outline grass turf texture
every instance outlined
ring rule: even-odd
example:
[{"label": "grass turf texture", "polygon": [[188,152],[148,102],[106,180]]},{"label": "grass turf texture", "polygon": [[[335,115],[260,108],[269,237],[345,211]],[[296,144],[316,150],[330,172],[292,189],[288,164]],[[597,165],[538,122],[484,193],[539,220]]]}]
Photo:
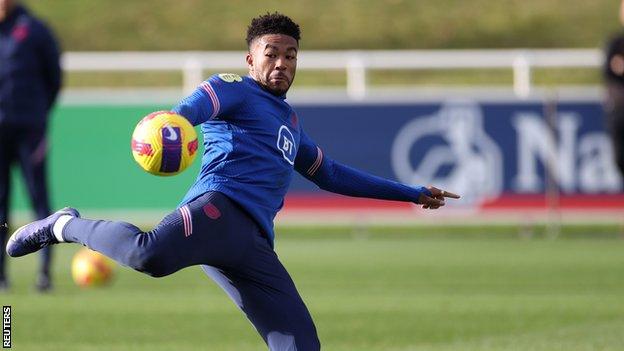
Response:
[{"label": "grass turf texture", "polygon": [[368,49],[427,48],[596,47],[601,45],[607,35],[619,29],[618,16],[618,1],[610,0],[476,0],[468,1],[446,0],[422,0],[418,1],[398,0],[302,0],[286,2],[277,0],[257,2],[234,0],[127,1],[123,0],[25,0],[36,12],[48,20],[62,39],[64,48],[71,51],[88,50],[240,50],[245,48],[244,35],[251,18],[269,11],[280,11],[289,15],[302,26],[302,49]]},{"label": "grass turf texture", "polygon": [[[343,1],[305,0],[286,2],[275,0],[258,2],[222,0],[209,1],[193,0],[164,1],[26,0],[27,4],[54,28],[65,51],[245,50],[245,32],[251,18],[268,11],[278,10],[291,16],[303,27],[301,50],[389,49],[544,48],[598,48],[604,45],[608,36],[621,29],[617,16],[618,2],[611,0],[498,0],[474,0],[470,1],[442,0],[407,1],[403,0],[347,0]],[[444,71],[428,71],[371,72],[370,81],[372,86],[381,85],[512,84],[512,70],[460,70]],[[177,72],[120,73],[116,72],[67,73],[66,87],[180,86],[181,74]],[[535,70],[534,83],[541,86],[568,84],[600,84],[600,70],[577,69]],[[345,72],[306,72],[300,71],[295,86],[345,86]],[[206,72],[207,76],[216,72]]]},{"label": "grass turf texture", "polygon": [[[624,242],[617,226],[563,227],[558,240],[547,239],[544,227],[536,227],[532,239],[521,238],[516,227],[499,226],[495,227],[418,227],[357,229],[334,227],[279,228],[277,251],[296,282],[314,317],[325,350],[620,350],[624,339],[624,303],[621,297],[624,292]],[[1,304],[13,306],[13,347],[17,350],[264,350],[263,343],[246,320],[218,287],[203,275],[199,267],[192,267],[162,279],[150,278],[125,268],[118,268],[116,281],[108,288],[82,291],[70,281],[69,262],[78,245],[57,246],[55,271],[56,289],[50,295],[39,295],[31,291],[37,257],[10,260],[13,289],[7,294],[0,294]]]}]

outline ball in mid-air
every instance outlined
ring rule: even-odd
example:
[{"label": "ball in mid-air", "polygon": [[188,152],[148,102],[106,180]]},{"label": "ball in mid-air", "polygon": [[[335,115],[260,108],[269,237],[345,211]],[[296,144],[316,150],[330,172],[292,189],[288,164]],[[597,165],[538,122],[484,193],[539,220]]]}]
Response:
[{"label": "ball in mid-air", "polygon": [[196,155],[198,148],[198,140],[196,131],[186,118],[169,111],[159,111],[149,114],[140,121],[133,132],[131,146],[134,159],[142,169],[154,175],[167,176],[175,175],[181,172],[191,165]]},{"label": "ball in mid-air", "polygon": [[74,255],[71,266],[72,277],[76,285],[83,287],[93,287],[105,285],[109,283],[113,277],[114,267],[112,261],[101,254],[91,250],[83,248]]}]

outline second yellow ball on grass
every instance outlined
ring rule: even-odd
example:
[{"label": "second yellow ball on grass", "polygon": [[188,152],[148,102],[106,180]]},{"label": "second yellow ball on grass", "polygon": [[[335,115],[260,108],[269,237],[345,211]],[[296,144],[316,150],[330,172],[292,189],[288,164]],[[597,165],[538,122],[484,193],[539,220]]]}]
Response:
[{"label": "second yellow ball on grass", "polygon": [[114,274],[114,264],[111,260],[99,253],[85,248],[83,248],[73,256],[71,269],[72,277],[76,285],[83,287],[94,287],[106,285],[110,283]]}]

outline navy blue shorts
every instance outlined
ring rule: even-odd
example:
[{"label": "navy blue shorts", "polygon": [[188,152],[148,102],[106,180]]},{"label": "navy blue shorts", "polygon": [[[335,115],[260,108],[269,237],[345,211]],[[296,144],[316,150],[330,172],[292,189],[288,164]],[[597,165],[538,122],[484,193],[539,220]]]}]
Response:
[{"label": "navy blue shorts", "polygon": [[320,345],[314,323],[291,278],[255,222],[234,202],[221,193],[209,192],[166,216],[156,228],[148,232],[143,232],[136,226],[123,222],[99,221],[75,218],[69,221],[62,234],[67,241],[81,243],[112,258],[122,264],[153,276],[165,276],[188,266],[201,265],[205,273],[222,287],[253,324],[272,351],[291,350],[320,350]]}]

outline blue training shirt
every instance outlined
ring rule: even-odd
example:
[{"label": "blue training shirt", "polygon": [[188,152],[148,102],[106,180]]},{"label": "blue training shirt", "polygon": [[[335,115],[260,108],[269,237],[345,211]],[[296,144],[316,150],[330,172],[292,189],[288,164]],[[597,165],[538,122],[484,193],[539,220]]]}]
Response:
[{"label": "blue training shirt", "polygon": [[250,77],[241,77],[235,74],[219,74],[211,77],[200,85],[190,96],[182,100],[172,111],[185,117],[195,126],[200,124],[204,139],[204,151],[200,174],[182,201],[180,207],[209,191],[221,192],[237,203],[257,222],[272,244],[274,240],[273,221],[282,205],[295,169],[322,189],[343,195],[400,201],[418,202],[421,194],[432,195],[425,187],[413,187],[365,173],[341,164],[325,156],[320,148],[304,133],[297,115],[287,102],[285,96],[276,96],[265,90]]},{"label": "blue training shirt", "polygon": [[285,101],[286,97],[275,96],[262,88],[251,77],[243,77],[233,74],[218,74],[211,77],[203,83],[188,97],[182,100],[172,111],[185,117],[194,125],[200,124],[204,139],[204,152],[202,160],[201,170],[195,182],[181,202],[185,204],[208,191],[219,191],[226,195],[245,209],[259,225],[272,243],[274,238],[273,219],[281,208],[293,174],[293,170],[302,131],[297,116],[289,104]]}]

